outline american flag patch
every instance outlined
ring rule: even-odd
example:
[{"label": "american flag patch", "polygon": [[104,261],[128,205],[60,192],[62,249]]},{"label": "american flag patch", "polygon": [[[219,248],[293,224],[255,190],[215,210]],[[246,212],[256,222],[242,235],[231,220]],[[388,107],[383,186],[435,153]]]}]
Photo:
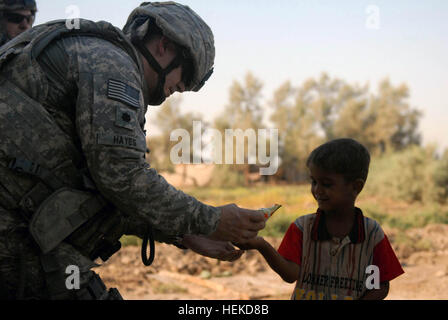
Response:
[{"label": "american flag patch", "polygon": [[138,108],[140,107],[140,91],[130,86],[123,82],[117,80],[109,79],[108,84],[107,94],[108,98],[122,102],[127,104],[133,107]]}]

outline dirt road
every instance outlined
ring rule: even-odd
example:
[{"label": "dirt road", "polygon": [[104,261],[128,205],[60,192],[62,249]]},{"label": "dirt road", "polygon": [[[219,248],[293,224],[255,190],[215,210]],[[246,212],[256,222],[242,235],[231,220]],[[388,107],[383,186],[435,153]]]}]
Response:
[{"label": "dirt road", "polygon": [[[280,277],[271,270],[259,254],[251,251],[245,253],[242,258],[233,263],[221,262],[207,258],[163,244],[156,244],[156,260],[151,267],[144,267],[140,259],[140,247],[127,246],[96,270],[101,275],[107,286],[118,288],[125,299],[134,300],[199,300],[272,299],[281,300],[288,299],[295,285],[283,282]],[[401,234],[393,230],[386,230],[406,273],[392,281],[390,292],[387,298],[396,300],[407,299],[444,299],[448,299],[448,225],[433,225],[422,229],[408,230],[407,235],[411,242],[395,244],[394,239]],[[274,246],[278,246],[281,239],[268,239]]]}]

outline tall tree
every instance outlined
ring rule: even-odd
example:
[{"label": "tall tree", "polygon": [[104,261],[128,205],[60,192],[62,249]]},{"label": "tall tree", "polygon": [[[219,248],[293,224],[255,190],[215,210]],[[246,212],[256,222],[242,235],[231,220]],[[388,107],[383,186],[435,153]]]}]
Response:
[{"label": "tall tree", "polygon": [[420,137],[417,131],[418,123],[421,113],[416,109],[410,107],[407,101],[409,95],[408,88],[404,85],[393,87],[388,79],[381,82],[377,94],[369,94],[369,86],[351,85],[340,79],[332,79],[324,72],[319,79],[307,79],[299,88],[294,88],[290,82],[286,82],[275,91],[271,104],[275,108],[271,119],[280,131],[280,140],[282,164],[282,171],[285,179],[289,181],[302,181],[306,174],[305,162],[308,155],[315,147],[321,143],[332,139],[346,137],[355,139],[366,145],[373,154],[403,149],[408,146],[420,143]]},{"label": "tall tree", "polygon": [[[263,86],[262,82],[258,79],[249,71],[245,76],[243,84],[234,79],[229,91],[229,102],[222,113],[215,121],[215,128],[221,132],[224,138],[226,130],[242,130],[245,134],[247,129],[253,129],[255,133],[262,127],[263,115],[263,109],[260,102],[262,94],[261,93]],[[250,183],[249,178],[250,169],[249,162],[249,138],[242,141],[235,139],[233,151],[233,162],[232,169],[236,170],[244,175],[244,181],[247,186]],[[239,148],[243,148],[244,152],[244,159],[243,164],[237,164],[236,152]],[[225,147],[225,143],[223,143],[223,155],[230,150]]]},{"label": "tall tree", "polygon": [[393,151],[402,150],[411,145],[419,145],[421,141],[421,137],[417,130],[421,112],[416,109],[411,107],[407,101],[409,97],[409,90],[405,84],[395,87],[387,79],[380,82],[377,94],[372,94],[368,98],[367,91],[362,94],[360,98],[345,105],[340,114],[338,119],[335,124],[335,132],[337,136],[345,136],[354,138],[365,144],[373,154],[379,154],[388,151]]},{"label": "tall tree", "polygon": [[[174,146],[180,143],[181,138],[177,141],[171,141],[170,137],[172,132],[177,129],[181,129],[186,130],[190,138],[189,143],[189,147],[190,155],[188,161],[189,163],[193,163],[193,146],[198,143],[202,145],[202,141],[195,141],[192,139],[201,139],[203,132],[207,125],[203,120],[202,115],[198,114],[188,113],[182,114],[180,106],[182,102],[181,98],[176,96],[169,99],[161,106],[159,111],[156,115],[152,125],[156,126],[159,130],[160,134],[149,139],[150,158],[152,166],[161,171],[175,172],[175,165],[170,157]],[[202,126],[201,135],[194,134],[194,129],[193,124],[195,120],[201,122]],[[187,169],[187,164],[181,164],[183,167],[183,179],[185,183]]]},{"label": "tall tree", "polygon": [[281,171],[284,179],[290,182],[296,182],[305,178],[305,163],[309,152],[323,140],[315,129],[318,122],[316,112],[310,105],[313,101],[310,95],[310,91],[315,84],[312,80],[308,80],[301,88],[295,89],[292,87],[290,82],[286,82],[275,91],[270,105],[275,109],[270,119],[279,130],[279,154],[282,160]]}]

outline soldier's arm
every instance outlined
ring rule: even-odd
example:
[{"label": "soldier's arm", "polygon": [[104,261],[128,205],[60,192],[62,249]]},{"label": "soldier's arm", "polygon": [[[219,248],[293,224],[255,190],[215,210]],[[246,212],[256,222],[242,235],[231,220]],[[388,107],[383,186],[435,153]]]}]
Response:
[{"label": "soldier's arm", "polygon": [[76,111],[77,131],[91,176],[101,193],[123,212],[130,216],[135,216],[150,224],[162,233],[168,235],[181,236],[185,234],[210,234],[215,230],[220,218],[220,209],[206,205],[173,187],[153,169],[149,168],[144,158],[146,147],[145,135],[142,129],[146,108],[143,100],[142,79],[134,62],[124,51],[107,42],[86,38],[76,38],[73,45],[78,46],[78,55],[72,58],[78,71],[75,75],[78,87]]}]

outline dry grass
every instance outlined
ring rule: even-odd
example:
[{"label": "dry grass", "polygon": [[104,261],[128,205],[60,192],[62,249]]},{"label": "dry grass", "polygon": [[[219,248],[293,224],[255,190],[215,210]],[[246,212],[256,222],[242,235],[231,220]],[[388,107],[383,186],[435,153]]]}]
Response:
[{"label": "dry grass", "polygon": [[[269,221],[266,227],[260,234],[263,236],[282,237],[289,226],[294,220],[303,215],[315,212],[318,208],[307,185],[289,185],[287,186],[259,186],[251,188],[190,188],[183,191],[210,205],[218,206],[233,203],[244,208],[255,209],[272,206],[277,203],[283,205]],[[422,228],[430,224],[448,224],[448,207],[437,204],[413,203],[362,193],[356,203],[363,211],[365,215],[374,219],[380,223],[382,227],[391,228],[399,230],[407,230],[413,228]],[[123,246],[141,244],[140,240],[134,237],[122,237]],[[427,243],[419,243],[418,247],[426,247]],[[411,240],[397,239],[404,243]]]},{"label": "dry grass", "polygon": [[[187,192],[205,203],[213,205],[220,205],[234,203],[241,207],[253,209],[264,207],[269,207],[276,203],[282,204],[282,208],[276,212],[267,225],[264,235],[278,236],[284,232],[291,222],[303,215],[315,212],[318,208],[307,185],[290,185],[288,186],[262,186],[251,188],[238,188],[228,189],[198,188],[185,190]],[[382,225],[403,230],[424,227],[432,223],[448,224],[448,206],[438,204],[417,202],[413,203],[362,193],[358,199],[357,204],[363,211],[365,215],[376,220]]]}]

